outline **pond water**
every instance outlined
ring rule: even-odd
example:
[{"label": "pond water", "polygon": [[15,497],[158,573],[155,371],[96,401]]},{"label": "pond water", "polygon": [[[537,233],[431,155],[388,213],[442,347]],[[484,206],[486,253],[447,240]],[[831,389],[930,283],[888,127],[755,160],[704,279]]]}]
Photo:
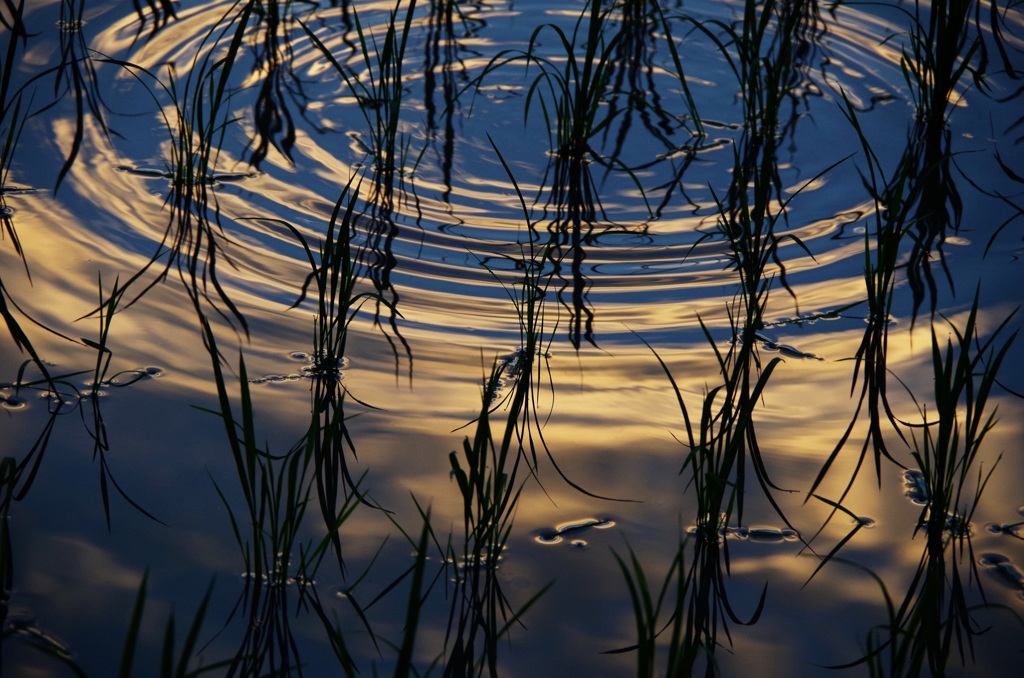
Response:
[{"label": "pond water", "polygon": [[[929,4],[606,1],[595,16],[586,2],[244,2],[231,0],[133,3],[51,0],[4,8],[1,290],[6,331],[0,331],[2,662],[4,676],[117,675],[132,646],[135,675],[157,672],[169,627],[174,660],[216,675],[338,674],[661,675],[681,655],[685,672],[775,676],[868,672],[1011,675],[1024,649],[1024,480],[1021,345],[1010,340],[1021,324],[1021,97],[1024,19],[1015,4],[966,2],[964,38],[926,68]],[[328,336],[310,261],[323,262],[322,239],[341,233],[351,285]],[[466,441],[488,440],[479,415],[486,405],[493,446],[509,431],[508,459],[483,466],[509,484],[465,498]],[[943,398],[944,352],[969,358],[970,385]],[[639,637],[634,606],[640,568],[654,599],[649,643]],[[951,449],[948,507],[936,498],[941,450]],[[503,497],[492,531],[468,533],[496,494]],[[712,436],[690,454],[705,402]],[[973,450],[969,438],[993,413],[995,424]]]}]

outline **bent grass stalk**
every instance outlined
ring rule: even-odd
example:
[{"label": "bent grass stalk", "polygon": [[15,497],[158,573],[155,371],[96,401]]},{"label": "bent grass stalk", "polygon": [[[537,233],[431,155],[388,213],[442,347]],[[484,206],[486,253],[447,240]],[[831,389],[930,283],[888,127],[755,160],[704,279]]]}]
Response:
[{"label": "bent grass stalk", "polygon": [[[353,177],[343,189],[333,209],[324,238],[318,246],[316,253],[304,235],[290,223],[280,220],[263,220],[281,224],[291,232],[302,247],[311,268],[291,309],[299,307],[313,288],[317,307],[313,340],[313,373],[312,421],[309,433],[304,440],[314,444],[313,454],[317,465],[318,492],[327,522],[336,510],[338,477],[343,478],[348,489],[354,492],[356,484],[349,471],[346,458],[349,451],[354,454],[354,446],[347,432],[343,404],[348,391],[341,381],[341,370],[345,361],[345,350],[349,327],[364,304],[371,301],[387,306],[397,313],[384,298],[374,292],[356,292],[361,277],[360,250],[351,247],[357,214],[355,210],[359,196],[359,186]],[[336,545],[340,561],[340,543]],[[365,407],[369,405],[353,398]]]},{"label": "bent grass stalk", "polygon": [[[158,108],[170,142],[170,152],[166,164],[171,187],[165,204],[169,207],[168,225],[150,261],[127,282],[127,288],[138,280],[165,255],[166,263],[155,278],[133,297],[132,304],[169,275],[172,268],[176,268],[198,315],[204,317],[203,302],[207,303],[229,323],[236,323],[248,335],[247,321],[220,282],[216,271],[219,257],[231,264],[226,247],[231,242],[225,234],[215,193],[210,189],[218,180],[215,169],[227,130],[235,120],[228,109],[232,95],[231,78],[257,0],[236,0],[226,10],[220,22],[201,40],[187,76],[180,85],[173,64],[167,65],[167,82],[146,69],[126,61],[110,58],[103,60],[123,67],[142,84]],[[173,114],[165,110],[158,92],[162,92],[172,102]]]},{"label": "bent grass stalk", "polygon": [[[972,545],[970,526],[974,511],[995,468],[995,463],[986,471],[977,464],[983,441],[996,424],[996,410],[987,407],[997,376],[1017,332],[1004,341],[1000,338],[1012,316],[1005,319],[983,341],[978,326],[979,301],[976,296],[962,330],[947,319],[952,336],[943,348],[936,327],[932,327],[931,351],[934,380],[934,411],[930,416],[926,405],[918,405],[922,421],[912,439],[911,455],[920,468],[927,496],[916,531],[924,531],[925,542],[918,568],[900,605],[895,604],[881,578],[869,572],[882,589],[887,611],[887,623],[873,628],[868,635],[865,655],[852,663],[831,668],[847,668],[866,663],[872,675],[944,675],[955,648],[964,664],[974,659],[974,637],[983,632],[975,614],[983,610],[1005,609],[1021,624],[1024,620],[1011,608],[990,603],[985,598]],[[977,586],[983,602],[973,605],[968,596],[973,584]]]},{"label": "bent grass stalk", "polygon": [[1017,332],[999,346],[996,341],[1012,319],[1013,314],[1004,319],[985,341],[981,340],[978,325],[979,300],[976,295],[962,332],[950,321],[946,321],[953,335],[943,352],[936,330],[932,327],[932,354],[935,410],[930,421],[926,407],[921,407],[922,424],[920,439],[915,434],[912,456],[922,472],[928,496],[927,517],[923,520],[929,544],[938,549],[950,532],[962,543],[975,506],[994,467],[983,477],[980,472],[973,496],[965,494],[965,486],[974,474],[974,467],[983,441],[996,423],[995,412],[987,413],[987,406],[997,375]]},{"label": "bent grass stalk", "polygon": [[401,24],[398,21],[402,0],[398,0],[390,15],[382,47],[378,46],[376,37],[364,28],[357,13],[353,11],[360,49],[365,75],[361,75],[339,60],[308,26],[300,22],[311,42],[343,79],[358,102],[365,119],[371,143],[367,150],[374,160],[376,172],[389,174],[400,168],[399,155],[404,155],[399,138],[399,127],[403,90],[402,69],[406,46],[417,0],[409,0]]},{"label": "bent grass stalk", "polygon": [[865,229],[865,257],[864,274],[868,315],[868,324],[854,357],[854,368],[851,380],[851,396],[859,390],[857,405],[849,423],[819,471],[808,492],[808,497],[823,498],[816,494],[841,451],[845,447],[854,431],[861,412],[865,410],[868,417],[868,431],[862,443],[855,469],[837,501],[824,500],[834,508],[841,506],[848,495],[869,453],[873,456],[877,483],[881,485],[882,457],[899,466],[889,449],[883,425],[888,422],[887,428],[897,434],[901,441],[907,442],[901,427],[889,404],[887,355],[892,306],[897,279],[896,273],[903,244],[910,235],[913,224],[912,210],[918,193],[911,175],[915,170],[914,154],[910,149],[904,154],[890,177],[886,178],[881,162],[869,143],[851,101],[843,92],[843,112],[856,133],[867,163],[867,173],[863,180],[874,203],[873,229]]},{"label": "bent grass stalk", "polygon": [[[203,410],[222,418],[245,506],[245,514],[237,515],[227,495],[214,480],[215,489],[228,512],[232,530],[245,562],[246,580],[237,610],[242,612],[245,629],[241,643],[227,675],[261,675],[298,670],[302,663],[300,651],[291,627],[289,606],[313,610],[322,621],[340,665],[351,675],[354,666],[343,639],[327,618],[316,591],[316,573],[342,526],[358,504],[357,494],[350,495],[335,511],[327,522],[324,536],[317,541],[303,542],[300,533],[312,489],[309,468],[315,465],[310,444],[300,444],[280,458],[258,447],[255,441],[255,414],[249,389],[244,359],[239,356],[240,420],[234,414],[214,335],[209,323],[204,321],[204,337],[212,362],[219,403],[218,410]],[[363,613],[350,598],[357,615],[364,620]],[[295,590],[295,600],[288,594]]]},{"label": "bent grass stalk", "polygon": [[[684,542],[654,603],[638,560],[631,554],[631,564],[616,556],[631,593],[639,637],[637,649],[640,675],[653,675],[657,616],[674,577],[678,581],[673,631],[669,641],[669,675],[690,675],[700,653],[707,653],[709,671],[713,670],[720,621],[756,624],[765,603],[766,587],[750,620],[741,620],[732,609],[727,596],[728,550],[721,534],[734,518],[742,524],[749,463],[767,500],[787,525],[793,527],[772,494],[780,488],[770,480],[754,424],[754,413],[780,357],[762,365],[757,353],[757,332],[764,328],[763,315],[774,276],[767,271],[774,261],[783,286],[789,289],[777,250],[783,237],[789,237],[810,256],[808,248],[794,235],[779,236],[775,229],[795,195],[781,201],[776,157],[779,108],[792,83],[793,62],[788,39],[797,25],[793,17],[771,1],[760,7],[749,1],[739,29],[720,22],[694,23],[725,55],[744,93],[744,137],[736,151],[731,185],[724,200],[716,196],[718,233],[726,240],[739,279],[737,296],[726,311],[733,340],[728,350],[722,351],[702,318],[697,320],[715,356],[722,383],[705,391],[698,416],[693,416],[668,364],[650,347],[673,389],[683,420],[686,455],[680,473],[687,472],[696,495],[697,507],[694,559],[687,575],[682,575]],[[711,28],[722,30],[730,42],[724,42]],[[776,33],[768,42],[770,29]]]},{"label": "bent grass stalk", "polygon": [[[98,313],[99,331],[97,341],[82,337],[82,343],[96,351],[96,360],[89,391],[85,394],[84,403],[80,409],[82,419],[89,436],[93,442],[93,461],[99,460],[100,469],[100,486],[105,519],[109,531],[111,524],[108,483],[135,509],[152,520],[164,524],[149,512],[143,508],[124,491],[113,476],[107,457],[110,448],[107,432],[100,405],[101,388],[112,385],[118,375],[108,376],[110,364],[113,354],[109,346],[111,325],[121,300],[128,288],[119,286],[119,278],[115,280],[113,287],[109,295],[105,297],[101,277],[98,282],[100,305]],[[86,421],[85,404],[88,405],[91,423]],[[133,383],[140,377],[135,372],[136,378],[127,383]]]}]

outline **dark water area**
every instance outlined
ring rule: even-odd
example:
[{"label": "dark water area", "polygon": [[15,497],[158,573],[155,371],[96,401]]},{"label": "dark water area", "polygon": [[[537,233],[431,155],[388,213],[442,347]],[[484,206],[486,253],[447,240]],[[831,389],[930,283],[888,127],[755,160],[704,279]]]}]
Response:
[{"label": "dark water area", "polygon": [[1024,14],[1008,2],[686,2],[671,0],[362,2],[27,0],[2,5],[0,35],[0,676],[225,675],[1016,675],[1024,649],[1024,410],[1020,344],[1024,195]]}]

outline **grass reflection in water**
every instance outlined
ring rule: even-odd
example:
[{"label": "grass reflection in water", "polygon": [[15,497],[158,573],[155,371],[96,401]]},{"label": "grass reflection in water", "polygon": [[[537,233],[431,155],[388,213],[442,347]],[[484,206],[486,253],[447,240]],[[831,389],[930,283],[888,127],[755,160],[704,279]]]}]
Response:
[{"label": "grass reflection in water", "polygon": [[[306,3],[277,0],[119,4],[69,0],[41,7],[14,0],[0,6],[0,174],[2,354],[0,472],[0,670],[45,675],[511,675],[577,672],[589,675],[791,675],[823,667],[876,675],[1010,673],[1024,633],[1019,516],[1004,516],[1024,467],[1005,445],[1021,412],[1017,254],[1022,169],[1008,150],[1019,140],[1023,20],[1018,6],[994,0],[822,5],[813,0],[681,4],[662,0],[570,0],[552,5],[436,0]],[[100,568],[80,567],[106,607],[83,625],[62,609],[69,574],[40,554],[63,538],[140,567],[128,591],[103,588]],[[197,419],[161,425],[184,441],[173,460],[122,434],[184,398]],[[69,474],[82,441],[99,476],[99,530],[88,524],[96,488]],[[249,377],[289,350],[310,360],[295,378]],[[161,350],[174,369],[114,367]],[[868,609],[804,625],[819,605]],[[195,471],[206,481],[174,487],[173,477]],[[86,339],[76,323],[99,321],[99,335]],[[873,593],[842,589],[863,574]],[[201,511],[190,533],[175,518]],[[153,627],[171,599],[180,609]],[[793,655],[775,662],[784,635]],[[812,403],[783,402],[799,389]],[[567,538],[575,549],[545,548]],[[63,424],[76,411],[83,428]]]}]

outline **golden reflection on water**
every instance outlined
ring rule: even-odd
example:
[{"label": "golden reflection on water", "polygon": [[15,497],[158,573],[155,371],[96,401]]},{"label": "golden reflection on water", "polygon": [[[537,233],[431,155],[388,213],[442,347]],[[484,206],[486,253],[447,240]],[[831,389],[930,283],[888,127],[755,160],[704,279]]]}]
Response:
[{"label": "golden reflection on water", "polygon": [[[553,657],[551,671],[578,664],[627,674],[633,669],[630,654],[598,658],[597,653],[635,641],[622,577],[608,551],[635,547],[653,578],[665,573],[681,534],[695,521],[692,492],[683,473],[682,418],[666,376],[654,355],[628,332],[645,337],[670,368],[692,413],[705,393],[719,383],[713,352],[695,325],[701,317],[723,349],[730,341],[726,310],[735,292],[721,242],[695,246],[694,264],[683,261],[684,243],[675,242],[667,254],[655,248],[648,263],[665,267],[664,275],[609,275],[595,284],[596,334],[611,340],[575,351],[560,337],[542,363],[536,406],[551,457],[538,448],[537,478],[518,476],[526,484],[501,574],[519,602],[558,579],[529,618],[531,653]],[[412,534],[419,520],[410,496],[431,507],[441,533],[460,531],[463,507],[446,458],[474,429],[484,378],[494,360],[520,347],[514,306],[505,294],[520,273],[468,267],[481,243],[515,259],[514,240],[522,231],[518,200],[505,181],[486,176],[456,192],[450,204],[436,197],[445,188],[435,176],[415,181],[426,229],[412,237],[408,202],[395,211],[404,233],[399,258],[401,330],[413,356],[394,350],[366,312],[351,327],[344,382],[354,395],[379,411],[348,401],[356,453],[350,461],[355,476],[367,473],[365,488]],[[111,393],[104,406],[118,437],[113,448],[119,477],[175,506],[179,478],[195,485],[170,529],[130,522],[137,533],[160,533],[154,559],[167,569],[180,539],[194,565],[228,574],[224,588],[233,593],[240,561],[209,476],[227,484],[233,472],[219,419],[192,407],[215,407],[210,367],[191,305],[175,272],[113,320],[113,370],[157,365],[166,376]],[[94,336],[96,320],[76,320],[97,306],[97,272],[106,288],[143,268],[167,226],[166,181],[120,172],[95,127],[89,127],[83,160],[63,189],[76,197],[10,196],[32,273],[31,286],[7,246],[0,250],[5,285],[43,323],[76,338]],[[308,165],[296,169],[272,153],[262,175],[214,189],[233,244],[226,245],[237,269],[221,264],[222,279],[252,325],[251,341],[218,322],[216,331],[232,370],[243,353],[251,378],[296,374],[302,365],[288,354],[311,349],[313,305],[288,310],[308,269],[290,234],[269,220],[286,219],[312,240],[322,233],[337,193],[357,168],[333,147],[300,131],[296,144]],[[792,298],[778,285],[772,293],[768,316],[780,320],[763,334],[821,360],[783,357],[754,417],[769,473],[784,491],[775,495],[801,535],[810,538],[830,509],[814,499],[805,504],[807,487],[854,414],[853,358],[866,328],[853,308],[842,320],[792,323],[798,312]],[[732,543],[732,579],[741,615],[750,610],[766,579],[771,581],[766,618],[737,636],[736,654],[722,659],[737,673],[789,676],[818,644],[830,653],[812,658],[824,664],[857,657],[858,639],[880,619],[881,595],[874,581],[843,563],[832,563],[803,588],[818,562],[793,543]],[[836,500],[853,473],[859,475],[843,504],[878,525],[861,531],[842,554],[871,568],[899,599],[920,558],[924,540],[911,538],[920,510],[905,497],[898,469],[886,462],[878,479],[871,459],[854,471],[864,427],[859,425],[819,493]],[[72,536],[41,518],[24,586],[37,596],[103,611],[111,587],[126,595],[138,585],[140,566],[118,561],[118,551]],[[848,221],[841,216],[806,219],[793,230],[812,246],[814,260],[787,245],[786,272],[836,271],[822,279],[800,278],[796,288],[800,313],[828,311],[864,298],[862,239],[830,240]],[[1020,544],[981,530],[981,525],[1018,521],[1024,461],[1015,451],[1024,432],[1019,399],[998,395],[1000,422],[985,444],[983,470],[1006,452],[977,512],[974,549],[1012,554],[1023,567]],[[281,453],[301,436],[311,416],[308,380],[251,384],[261,441]],[[923,403],[932,389],[929,322],[900,315],[890,330],[887,367]],[[221,19],[221,7],[189,9],[135,54],[154,70],[166,59],[191,60],[198,36]],[[837,26],[830,38],[872,53],[872,59],[834,59],[832,65],[859,81],[872,66],[899,64],[900,51],[876,40],[886,25],[861,15]],[[354,559],[366,563],[393,526],[377,512],[359,510],[343,532]],[[90,369],[96,354],[26,325],[41,354],[64,370]],[[616,526],[580,535],[586,546],[536,544],[535,532],[586,517],[614,519]],[[0,454],[15,454],[43,416],[42,404],[32,401],[27,411],[10,414]],[[777,529],[783,525],[749,477],[745,523]],[[131,14],[100,35],[99,50],[115,54],[129,50],[137,20]],[[707,217],[668,215],[651,229],[662,235],[694,234]],[[852,528],[845,515],[831,521],[812,546],[825,553]],[[592,263],[629,264],[642,248],[594,248]],[[889,388],[898,417],[916,421],[918,409],[895,378]],[[5,334],[0,367],[11,376],[22,359]],[[431,620],[421,636],[424,647],[442,647],[443,621]],[[71,146],[74,130],[69,121],[57,120],[52,137],[60,149]],[[444,257],[421,263],[410,252],[416,236]],[[146,167],[160,167],[170,140],[147,145]],[[1020,608],[1020,593],[991,585],[991,599]],[[1010,310],[1000,305],[985,309],[982,326],[990,331]],[[393,570],[408,567],[406,544],[389,546]],[[71,553],[79,569],[58,581],[53,568]],[[298,64],[315,76],[317,54],[304,46]],[[100,525],[96,486],[79,489]],[[549,295],[549,330],[568,313]],[[869,222],[873,205],[863,202],[843,208]],[[243,164],[225,151],[218,170],[229,171]],[[594,651],[581,659],[561,659],[565,647]],[[835,187],[823,178],[806,190],[813,197]],[[453,221],[470,236],[463,239],[436,226]],[[553,465],[586,491],[620,502],[589,496],[567,485]],[[75,467],[94,473],[83,445]],[[307,514],[308,533],[320,534],[319,515]],[[323,574],[325,588],[343,583],[337,572]],[[910,457],[892,436],[899,461],[911,466]],[[853,618],[836,637],[836,614]],[[130,511],[122,504],[114,511],[117,526]],[[533,195],[539,189],[528,176],[520,184]],[[379,587],[387,582],[387,567],[373,581]],[[26,65],[46,57],[29,51]],[[962,327],[966,312],[950,316]],[[762,362],[780,354],[764,350]]]}]

